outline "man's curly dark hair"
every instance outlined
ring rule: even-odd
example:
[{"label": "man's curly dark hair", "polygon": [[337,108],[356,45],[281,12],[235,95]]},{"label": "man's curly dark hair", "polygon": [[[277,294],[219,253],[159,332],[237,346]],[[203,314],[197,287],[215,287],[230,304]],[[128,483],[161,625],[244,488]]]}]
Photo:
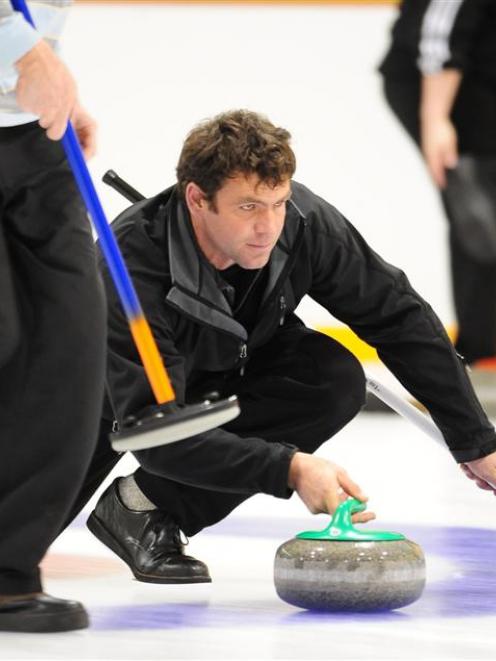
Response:
[{"label": "man's curly dark hair", "polygon": [[187,184],[192,181],[201,188],[207,200],[215,206],[214,199],[216,193],[228,178],[243,174],[247,176],[255,174],[262,183],[274,188],[293,176],[296,166],[296,159],[289,143],[291,136],[287,130],[275,126],[264,116],[248,110],[232,110],[218,115],[199,124],[189,133],[184,143],[176,170],[179,192],[184,195]]}]

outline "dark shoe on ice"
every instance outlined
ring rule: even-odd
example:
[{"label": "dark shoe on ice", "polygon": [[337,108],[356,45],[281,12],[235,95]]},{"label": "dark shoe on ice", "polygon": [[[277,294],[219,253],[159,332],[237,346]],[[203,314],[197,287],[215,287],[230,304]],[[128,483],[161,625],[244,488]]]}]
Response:
[{"label": "dark shoe on ice", "polygon": [[0,602],[0,631],[31,633],[49,633],[69,631],[87,628],[89,624],[88,615],[82,604],[76,601],[67,600],[54,598],[45,594],[41,593],[34,595],[28,595],[24,598],[21,596],[9,601]]},{"label": "dark shoe on ice", "polygon": [[138,511],[128,509],[121,500],[118,489],[118,480],[115,480],[101,497],[87,522],[88,529],[103,543],[121,558],[129,567],[137,580],[145,582],[170,584],[179,583],[208,583],[212,581],[207,567],[203,562],[184,554],[184,545],[181,540],[180,529],[169,515],[160,510]]}]

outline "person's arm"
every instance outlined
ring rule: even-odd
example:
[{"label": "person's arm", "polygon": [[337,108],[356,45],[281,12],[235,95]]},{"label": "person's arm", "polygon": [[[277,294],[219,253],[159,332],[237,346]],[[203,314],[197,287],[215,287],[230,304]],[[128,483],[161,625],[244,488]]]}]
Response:
[{"label": "person's arm", "polygon": [[410,393],[426,407],[440,429],[453,456],[458,463],[471,466],[487,456],[487,460],[480,463],[487,471],[485,480],[492,485],[496,485],[496,468],[493,455],[496,451],[496,433],[477,399],[461,359],[456,353],[440,321],[430,307],[411,286],[404,273],[386,262],[374,252],[351,224],[332,206],[321,200],[308,215],[312,226],[312,241],[309,251],[312,259],[313,279],[310,295],[333,315],[347,324],[363,339],[377,349],[380,358]]},{"label": "person's arm", "polygon": [[427,4],[419,32],[418,57],[417,63],[421,76],[421,95],[419,111],[422,151],[431,176],[438,187],[442,188],[446,186],[446,170],[455,167],[458,159],[457,132],[451,120],[451,113],[465,70],[469,64],[474,43],[477,38],[478,30],[484,20],[490,0],[464,0],[460,2],[447,2],[443,0],[431,0]]},{"label": "person's arm", "polygon": [[16,99],[21,110],[38,116],[40,125],[45,129],[49,138],[55,140],[62,138],[67,126],[68,121],[76,106],[77,92],[75,81],[66,66],[37,32],[24,18],[21,13],[12,10],[9,3],[0,3],[0,68],[14,66],[18,73],[18,81],[16,87]]},{"label": "person's arm", "polygon": [[26,112],[32,113],[38,116],[40,126],[45,129],[48,137],[53,140],[58,140],[63,137],[70,117],[74,111],[77,101],[77,89],[76,84],[70,72],[60,58],[56,55],[48,44],[41,40],[32,48],[15,62],[19,76],[16,88],[16,97],[19,107]]},{"label": "person's arm", "polygon": [[454,69],[443,69],[442,71],[422,76],[421,86],[420,117],[420,126],[421,148],[429,171],[434,181],[439,188],[444,188],[446,184],[446,169],[450,169],[456,166],[458,158],[457,135],[456,130],[451,120],[451,112],[462,78],[462,72]]},{"label": "person's arm", "polygon": [[22,110],[39,116],[39,123],[46,131],[50,139],[59,140],[65,132],[68,120],[72,121],[85,156],[88,160],[96,152],[96,123],[77,101],[77,91],[75,81],[66,66],[39,34],[25,19],[20,12],[13,11],[9,3],[0,3],[0,67],[14,66],[18,73],[16,92],[17,103]]}]

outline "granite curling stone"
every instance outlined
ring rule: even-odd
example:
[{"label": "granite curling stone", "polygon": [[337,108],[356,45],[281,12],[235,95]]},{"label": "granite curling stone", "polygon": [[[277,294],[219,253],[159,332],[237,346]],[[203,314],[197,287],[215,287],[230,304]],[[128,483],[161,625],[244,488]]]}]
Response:
[{"label": "granite curling stone", "polygon": [[398,609],[412,603],[420,597],[425,585],[425,560],[421,547],[397,532],[363,531],[354,528],[351,521],[352,514],[364,510],[366,505],[354,499],[349,499],[340,505],[326,530],[304,532],[280,546],[275,555],[274,578],[277,595],[287,603],[307,610],[361,612]]}]

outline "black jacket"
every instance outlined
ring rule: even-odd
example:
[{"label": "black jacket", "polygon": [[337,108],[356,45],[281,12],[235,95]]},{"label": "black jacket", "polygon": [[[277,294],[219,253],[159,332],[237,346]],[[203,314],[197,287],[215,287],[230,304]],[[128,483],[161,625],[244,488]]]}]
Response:
[{"label": "black jacket", "polygon": [[436,0],[402,0],[400,7],[400,13],[393,27],[391,47],[380,68],[383,74],[390,79],[406,80],[419,77],[419,72],[431,73],[436,69],[454,68],[462,71],[466,77],[496,86],[496,2],[492,0],[447,0],[443,2]]},{"label": "black jacket", "polygon": [[[463,366],[438,319],[429,306],[412,288],[403,272],[385,262],[369,246],[353,226],[332,206],[301,184],[293,183],[283,232],[271,256],[268,282],[258,319],[250,336],[234,318],[226,298],[219,287],[217,271],[203,257],[196,243],[186,206],[179,201],[174,187],[132,206],[117,218],[113,227],[175,389],[178,403],[185,401],[188,389],[211,372],[240,370],[254,352],[270,338],[285,318],[307,294],[348,325],[363,339],[377,349],[382,360],[412,394],[425,405],[440,428],[455,459],[461,462],[485,456],[496,449],[495,431],[477,401]],[[102,264],[109,303],[109,358],[108,383],[118,420],[153,403],[153,397],[136,352],[120,305],[106,269]],[[278,462],[288,457],[289,449],[278,443],[266,443],[261,439],[242,439],[218,428],[203,435],[206,442],[223,448],[230,461],[242,461],[243,453],[258,452],[264,456],[265,477],[247,476],[247,484],[232,490],[264,491],[278,496],[286,493],[284,469],[274,478]],[[184,481],[195,483],[185,467]]]}]

